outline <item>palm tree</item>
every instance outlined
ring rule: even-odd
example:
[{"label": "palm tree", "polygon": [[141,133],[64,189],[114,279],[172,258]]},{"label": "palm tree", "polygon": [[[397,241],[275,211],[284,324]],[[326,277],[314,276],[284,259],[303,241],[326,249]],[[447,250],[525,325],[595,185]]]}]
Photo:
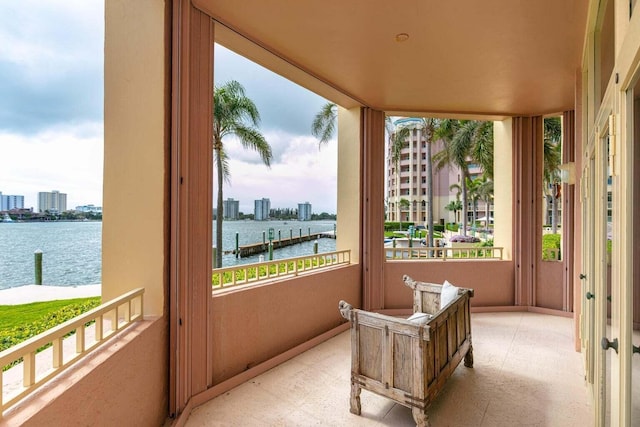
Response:
[{"label": "palm tree", "polygon": [[489,179],[493,179],[494,140],[493,135],[493,122],[489,121],[473,121],[475,129],[473,131],[474,141],[471,156],[473,160],[479,164],[485,176]]},{"label": "palm tree", "polygon": [[451,201],[445,206],[445,210],[446,209],[454,212],[454,222],[458,222],[457,212],[461,210],[462,208],[462,204],[460,200],[456,200],[455,201]]},{"label": "palm tree", "polygon": [[[428,228],[427,247],[433,247],[433,178],[432,143],[435,140],[436,132],[440,123],[440,119],[420,117],[421,126],[425,135],[425,140],[426,144],[425,151],[425,163],[427,200],[427,216],[426,220]],[[387,130],[390,136],[392,159],[396,164],[396,172],[398,169],[397,164],[399,161],[402,149],[411,134],[411,128],[403,126],[394,130],[389,125],[391,120],[387,119]]]},{"label": "palm tree", "polygon": [[485,214],[487,229],[490,222],[490,209],[491,201],[493,198],[494,189],[494,185],[493,180],[488,179],[484,175],[480,180],[477,190],[478,195],[479,199],[485,203]]},{"label": "palm tree", "polygon": [[472,208],[472,216],[473,220],[472,223],[472,227],[475,227],[475,223],[478,217],[477,213],[478,207],[478,202],[480,198],[478,191],[479,187],[482,183],[482,179],[480,178],[471,179],[467,178],[466,187],[467,187],[468,197],[470,199]]},{"label": "palm tree", "polygon": [[265,165],[269,167],[272,157],[271,147],[264,137],[257,128],[260,120],[260,116],[257,108],[253,101],[246,96],[244,88],[239,82],[232,80],[214,89],[213,138],[214,161],[216,166],[218,187],[216,225],[216,267],[222,266],[223,182],[230,180],[230,173],[227,155],[223,145],[223,139],[228,136],[233,135],[237,137],[244,148],[257,151]]},{"label": "palm tree", "polygon": [[337,105],[331,102],[327,102],[316,115],[312,123],[312,134],[319,139],[319,146],[327,143],[334,136],[337,120]]},{"label": "palm tree", "polygon": [[469,175],[468,159],[472,159],[478,163],[488,177],[493,177],[493,126],[491,122],[468,120],[462,120],[444,119],[439,127],[436,136],[445,142],[445,148],[434,155],[437,170],[449,165],[454,165],[461,170],[461,177],[460,181],[463,211],[462,226],[462,234],[466,236],[467,222],[468,197],[467,182]]},{"label": "palm tree", "polygon": [[439,135],[444,142],[444,149],[436,154],[434,157],[436,161],[436,168],[440,169],[447,165],[456,165],[461,171],[461,175],[460,183],[462,199],[462,235],[466,235],[467,224],[468,194],[466,184],[469,173],[467,160],[471,153],[472,142],[469,121],[447,120],[441,129]]},{"label": "palm tree", "polygon": [[455,190],[456,192],[455,198],[456,196],[456,201],[459,201],[462,190],[462,188],[459,184],[455,183],[449,186],[449,191],[451,192]]}]

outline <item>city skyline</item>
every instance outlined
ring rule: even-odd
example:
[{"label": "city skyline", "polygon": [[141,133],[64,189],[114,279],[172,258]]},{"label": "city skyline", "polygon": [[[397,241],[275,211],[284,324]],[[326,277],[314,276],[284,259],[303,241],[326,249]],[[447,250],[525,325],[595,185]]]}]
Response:
[{"label": "city skyline", "polygon": [[[44,4],[31,0],[20,2],[0,2],[0,130],[0,144],[5,161],[0,171],[0,188],[7,194],[25,195],[25,207],[37,208],[38,192],[53,188],[63,189],[69,195],[68,206],[95,204],[102,206],[103,138],[103,90],[104,2],[100,0],[51,1]],[[311,122],[326,100],[276,75],[216,44],[214,79],[216,86],[235,78],[245,87],[247,95],[255,102],[262,116],[260,130],[272,147],[273,157],[270,168],[265,167],[255,153],[243,149],[238,141],[231,138],[225,141],[231,173],[230,182],[224,184],[223,196],[250,201],[258,194],[271,194],[272,204],[279,206],[296,206],[300,200],[309,200],[321,211],[336,212],[337,194],[337,146],[335,138],[319,150],[318,140],[310,135]],[[240,206],[240,210],[248,212],[250,203]],[[283,189],[277,192],[269,189]]]},{"label": "city skyline", "polygon": [[[309,206],[310,214],[313,204],[306,201],[297,203],[293,206],[271,206],[270,197],[256,198],[253,199],[253,207],[249,210],[246,211],[239,208],[240,200],[228,196],[223,202],[224,217],[232,216],[229,212],[230,209],[235,213],[241,213],[245,215],[250,214],[254,214],[257,203],[265,201],[269,201],[269,211],[286,209],[293,210],[299,210],[301,205]],[[331,212],[323,211],[314,213],[321,213],[336,214],[336,212]],[[217,209],[213,208],[214,212]],[[235,207],[237,204],[238,208]]]}]

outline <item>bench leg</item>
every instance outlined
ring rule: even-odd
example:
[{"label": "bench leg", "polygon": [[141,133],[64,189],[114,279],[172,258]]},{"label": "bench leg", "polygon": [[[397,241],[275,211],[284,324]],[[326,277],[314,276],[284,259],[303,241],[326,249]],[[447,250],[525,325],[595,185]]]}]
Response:
[{"label": "bench leg", "polygon": [[473,349],[472,345],[470,345],[468,351],[465,356],[464,359],[464,366],[470,368],[474,367],[473,366]]},{"label": "bench leg", "polygon": [[360,398],[361,388],[358,384],[352,383],[351,386],[350,408],[350,412],[357,415],[361,415],[361,405]]},{"label": "bench leg", "polygon": [[426,414],[426,410],[419,409],[414,407],[413,409],[412,407],[412,413],[414,420],[416,423],[416,427],[428,427],[430,426],[427,413]]}]

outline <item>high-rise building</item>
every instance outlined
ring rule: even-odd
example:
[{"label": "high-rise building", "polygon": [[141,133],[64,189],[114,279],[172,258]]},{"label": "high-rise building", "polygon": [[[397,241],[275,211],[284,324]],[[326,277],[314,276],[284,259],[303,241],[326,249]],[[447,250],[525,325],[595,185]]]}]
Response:
[{"label": "high-rise building", "polygon": [[63,212],[67,210],[67,193],[61,193],[56,190],[51,191],[53,192],[38,192],[38,211],[41,213],[48,211],[51,213],[59,213]]},{"label": "high-rise building", "polygon": [[24,195],[4,195],[0,191],[0,211],[5,211],[17,209],[24,209]]},{"label": "high-rise building", "polygon": [[264,199],[254,200],[254,220],[268,220],[270,216],[270,198],[262,198]]},{"label": "high-rise building", "polygon": [[[415,118],[402,118],[394,122],[396,131],[405,128],[410,128],[411,132],[403,144],[398,162],[394,162],[392,154],[392,148],[389,144],[387,158],[387,194],[388,204],[387,217],[389,221],[401,221],[413,222],[417,225],[426,225],[428,196],[427,195],[427,141],[423,126],[423,120]],[[459,195],[455,190],[456,186],[461,187],[462,173],[459,167],[452,165],[438,170],[432,167],[433,208],[434,222],[461,222],[461,211],[453,212],[445,208],[449,203],[455,201]],[[469,162],[468,167],[471,180],[482,176],[482,170],[479,165]],[[432,156],[444,148],[443,142],[439,140],[431,143]],[[472,220],[473,210],[472,201],[468,200],[468,220]],[[479,200],[477,204],[478,212],[485,212],[485,204]]]},{"label": "high-rise building", "polygon": [[301,221],[306,221],[311,220],[312,212],[312,207],[310,203],[308,202],[304,202],[306,203],[299,203],[298,206],[298,220]]},{"label": "high-rise building", "polygon": [[233,199],[233,198],[229,198],[223,202],[223,218],[230,220],[237,220],[239,217],[239,201]]}]

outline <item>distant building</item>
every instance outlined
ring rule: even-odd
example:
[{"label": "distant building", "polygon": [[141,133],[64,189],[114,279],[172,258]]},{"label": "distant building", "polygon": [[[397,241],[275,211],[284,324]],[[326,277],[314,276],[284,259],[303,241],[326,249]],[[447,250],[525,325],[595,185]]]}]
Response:
[{"label": "distant building", "polygon": [[0,211],[6,211],[20,209],[24,209],[24,195],[4,195],[0,191]]},{"label": "distant building", "polygon": [[74,211],[85,213],[89,213],[102,214],[102,207],[93,205],[94,204],[90,204],[88,205],[76,206]]},{"label": "distant building", "polygon": [[254,201],[254,220],[269,220],[270,204],[270,198],[262,198],[264,199]]},{"label": "distant building", "polygon": [[233,220],[237,220],[239,217],[239,201],[233,199],[233,198],[229,198],[223,202],[223,219]]},{"label": "distant building", "polygon": [[61,193],[56,190],[51,191],[53,192],[38,192],[38,211],[41,213],[48,211],[51,213],[59,213],[67,211],[67,193]]},{"label": "distant building", "polygon": [[308,202],[304,202],[306,203],[299,203],[298,206],[298,220],[301,221],[307,221],[311,220],[312,214],[312,205]]}]

